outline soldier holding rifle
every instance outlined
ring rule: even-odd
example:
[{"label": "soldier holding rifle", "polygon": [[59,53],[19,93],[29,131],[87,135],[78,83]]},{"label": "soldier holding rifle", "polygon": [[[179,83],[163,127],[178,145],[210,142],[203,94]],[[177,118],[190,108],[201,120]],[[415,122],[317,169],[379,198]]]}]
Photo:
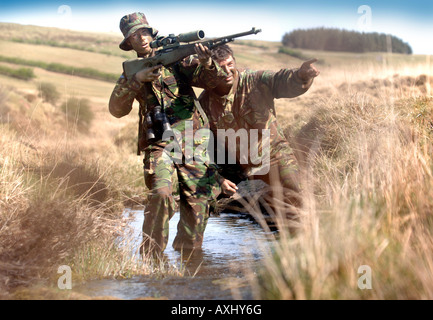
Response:
[{"label": "soldier holding rifle", "polygon": [[[110,98],[109,110],[112,115],[118,118],[125,116],[130,113],[135,98],[139,103],[139,130],[138,153],[144,152],[144,178],[149,191],[148,200],[144,214],[142,252],[162,253],[168,243],[169,221],[175,213],[175,200],[172,193],[178,190],[180,198],[179,204],[180,218],[177,229],[178,231],[173,243],[174,249],[197,249],[201,247],[209,214],[208,201],[213,184],[217,183],[215,172],[206,162],[202,163],[180,161],[166,161],[170,156],[164,158],[165,148],[169,142],[161,138],[165,129],[175,129],[181,132],[185,131],[187,120],[192,123],[193,130],[206,127],[208,123],[206,116],[201,111],[191,86],[214,88],[219,81],[227,76],[210,57],[210,49],[200,44],[195,44],[195,56],[189,56],[169,66],[156,65],[141,69],[129,77],[124,72],[117,82]],[[152,58],[156,51],[150,46],[159,32],[154,28],[150,27],[144,14],[137,12],[123,16],[119,25],[125,39],[118,45],[123,51],[135,50],[139,58]],[[193,149],[197,147],[202,141],[194,141]],[[182,143],[182,153],[186,154]]]}]

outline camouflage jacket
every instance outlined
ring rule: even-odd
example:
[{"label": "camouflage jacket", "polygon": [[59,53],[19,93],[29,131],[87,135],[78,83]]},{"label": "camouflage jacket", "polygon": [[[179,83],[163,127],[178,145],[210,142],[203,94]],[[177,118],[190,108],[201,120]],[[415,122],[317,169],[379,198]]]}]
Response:
[{"label": "camouflage jacket", "polygon": [[[270,156],[279,151],[279,146],[287,144],[287,140],[277,122],[276,117],[274,103],[274,99],[283,98],[292,98],[301,95],[307,91],[313,82],[305,84],[297,75],[297,69],[283,69],[277,72],[265,71],[238,70],[238,76],[229,93],[225,96],[219,96],[211,89],[207,89],[200,95],[200,102],[210,121],[210,127],[214,134],[215,143],[217,139],[217,129],[233,129],[237,131],[244,128],[249,134],[251,129],[257,129],[260,131],[264,129],[269,129],[270,133]],[[239,150],[240,146],[238,141],[237,150]],[[259,139],[259,153],[261,148]],[[304,89],[302,85],[306,86]]]},{"label": "camouflage jacket", "polygon": [[198,59],[194,56],[191,56],[181,61],[177,64],[169,68],[163,67],[161,72],[162,76],[157,80],[151,83],[142,83],[136,80],[134,76],[128,80],[123,73],[116,84],[111,96],[109,106],[110,113],[116,117],[122,117],[130,113],[135,98],[139,103],[139,125],[138,154],[149,145],[145,135],[146,129],[146,125],[145,120],[147,112],[151,111],[156,105],[162,105],[172,128],[182,132],[185,128],[185,120],[192,120],[194,124],[194,129],[200,128],[207,125],[207,119],[205,115],[198,112],[194,99],[196,99],[192,86],[201,87],[214,88],[219,80],[223,79],[227,76],[217,63],[213,62],[211,68],[207,69],[201,66]]}]

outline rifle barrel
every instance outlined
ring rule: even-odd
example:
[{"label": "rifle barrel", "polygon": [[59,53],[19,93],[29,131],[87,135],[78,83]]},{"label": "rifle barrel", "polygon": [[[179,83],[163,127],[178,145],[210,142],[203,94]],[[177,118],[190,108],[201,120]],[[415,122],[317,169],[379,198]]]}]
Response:
[{"label": "rifle barrel", "polygon": [[256,34],[262,31],[261,29],[252,28],[250,31],[248,31],[231,35],[222,37],[209,39],[211,41],[218,41],[224,39],[232,39],[249,35]]},{"label": "rifle barrel", "polygon": [[236,38],[259,33],[262,29],[257,29],[253,27],[250,31],[243,32],[227,36],[202,40],[197,42],[173,47],[163,48],[157,51],[156,52],[155,56],[148,58],[141,58],[131,59],[123,62],[123,68],[126,78],[129,79],[137,72],[143,68],[155,66],[160,64],[166,66],[174,63],[194,53],[194,47],[196,43],[201,43],[211,49],[215,47],[232,41]]}]

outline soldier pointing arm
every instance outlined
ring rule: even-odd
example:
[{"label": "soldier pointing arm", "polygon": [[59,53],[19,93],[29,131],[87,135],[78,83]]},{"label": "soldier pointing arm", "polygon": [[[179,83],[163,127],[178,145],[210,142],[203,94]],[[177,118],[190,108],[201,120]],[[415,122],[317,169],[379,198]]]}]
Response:
[{"label": "soldier pointing arm", "polygon": [[[278,72],[266,71],[239,70],[236,66],[236,62],[233,52],[229,46],[225,45],[212,50],[212,57],[228,75],[215,89],[207,88],[200,97],[200,101],[210,121],[211,129],[214,133],[218,150],[224,147],[228,153],[230,145],[218,146],[218,132],[223,129],[245,130],[249,132],[256,130],[268,130],[270,134],[269,171],[265,172],[258,171],[255,163],[250,162],[244,163],[237,157],[236,164],[218,163],[223,176],[237,183],[245,179],[259,179],[271,186],[271,190],[281,190],[273,194],[265,200],[275,213],[279,212],[290,222],[296,225],[299,220],[299,209],[302,205],[301,190],[298,174],[298,164],[292,149],[277,122],[274,105],[274,99],[283,98],[292,98],[304,94],[311,86],[314,78],[321,74],[313,64],[318,60],[313,58],[303,63],[299,69],[282,69]],[[241,150],[240,144],[235,144],[236,158]],[[277,195],[281,195],[283,199],[276,199]],[[286,204],[281,208],[278,204]]]},{"label": "soldier pointing arm", "polygon": [[313,79],[319,75],[321,73],[312,64],[318,61],[318,60],[314,58],[303,63],[297,72],[300,79],[304,81],[305,83],[303,86],[306,88],[310,87]]}]

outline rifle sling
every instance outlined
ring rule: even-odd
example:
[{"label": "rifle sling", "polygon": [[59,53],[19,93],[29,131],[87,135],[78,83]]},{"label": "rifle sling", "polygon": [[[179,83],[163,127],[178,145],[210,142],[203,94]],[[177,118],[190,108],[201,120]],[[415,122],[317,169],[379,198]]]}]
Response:
[{"label": "rifle sling", "polygon": [[[203,120],[205,127],[209,122],[208,118],[207,116],[200,104],[200,103],[193,89],[191,87],[190,93],[193,98],[194,102],[194,104]],[[177,62],[174,66],[174,68],[179,76],[185,81],[186,80],[184,75],[180,72],[180,67],[178,63]]]}]

